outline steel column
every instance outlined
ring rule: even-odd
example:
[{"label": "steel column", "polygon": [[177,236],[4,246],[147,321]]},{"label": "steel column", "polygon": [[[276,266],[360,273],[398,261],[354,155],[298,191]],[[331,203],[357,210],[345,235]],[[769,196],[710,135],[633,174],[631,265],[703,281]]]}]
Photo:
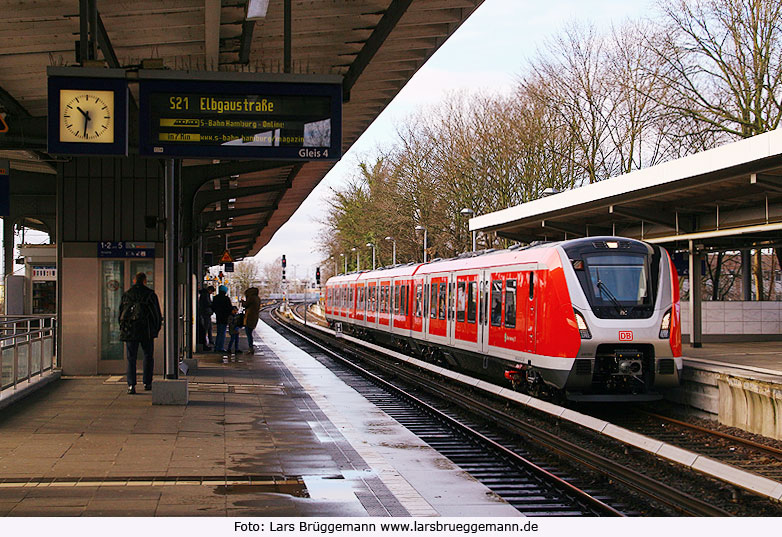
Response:
[{"label": "steel column", "polygon": [[13,226],[13,222],[10,216],[3,217],[3,246],[4,268],[4,275],[7,276],[13,273],[14,258],[13,257],[14,241]]},{"label": "steel column", "polygon": [[743,301],[752,301],[752,267],[751,250],[741,250],[742,289]]},{"label": "steel column", "polygon": [[165,244],[165,267],[164,271],[165,293],[165,378],[172,379],[178,378],[177,341],[178,316],[176,267],[177,255],[176,242],[177,232],[176,201],[175,162],[172,158],[165,161],[165,219],[166,223]]},{"label": "steel column", "polygon": [[284,70],[285,73],[292,73],[291,45],[292,19],[291,12],[291,0],[284,0],[284,52],[283,56]]},{"label": "steel column", "polygon": [[689,316],[690,332],[690,347],[698,348],[702,346],[702,307],[701,284],[702,277],[701,264],[703,257],[702,253],[696,251],[693,241],[689,241],[689,284],[690,306]]}]

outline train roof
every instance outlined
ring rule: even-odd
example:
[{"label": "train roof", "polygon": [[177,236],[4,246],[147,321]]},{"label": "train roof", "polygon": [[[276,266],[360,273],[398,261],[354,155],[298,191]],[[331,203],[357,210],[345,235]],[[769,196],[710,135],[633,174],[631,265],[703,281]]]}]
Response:
[{"label": "train roof", "polygon": [[506,265],[526,261],[524,253],[534,249],[550,248],[560,243],[546,242],[523,247],[512,247],[508,249],[496,250],[486,250],[473,253],[469,252],[453,258],[443,259],[436,259],[426,263],[411,263],[376,269],[350,273],[333,277],[328,280],[327,284],[341,284],[373,279],[396,278],[476,268]]},{"label": "train roof", "polygon": [[537,242],[527,246],[515,246],[508,249],[496,250],[485,250],[477,252],[468,252],[453,258],[445,259],[438,259],[425,263],[413,263],[351,273],[330,278],[326,284],[338,284],[375,279],[408,277],[452,271],[501,266],[520,263],[540,261],[541,250],[551,250],[558,246],[575,244],[583,242],[597,243],[616,240],[645,243],[636,239],[622,237],[594,236],[555,242]]}]

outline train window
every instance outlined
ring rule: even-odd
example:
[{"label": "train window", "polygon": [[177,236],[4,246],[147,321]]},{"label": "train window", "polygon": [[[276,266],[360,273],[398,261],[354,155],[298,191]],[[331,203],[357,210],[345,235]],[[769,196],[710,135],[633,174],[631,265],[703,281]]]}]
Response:
[{"label": "train window", "polygon": [[505,326],[508,328],[515,328],[516,324],[516,295],[517,287],[515,279],[507,279],[505,286]]},{"label": "train window", "polygon": [[500,326],[502,319],[502,296],[503,284],[502,280],[493,280],[491,284],[491,298],[490,321],[492,326]]},{"label": "train window", "polygon": [[530,272],[529,275],[529,299],[532,300],[534,299],[534,272]]},{"label": "train window", "polygon": [[408,286],[404,284],[401,288],[400,295],[401,304],[400,305],[400,313],[405,316],[409,315],[408,292]]},{"label": "train window", "polygon": [[418,283],[415,287],[415,305],[414,307],[415,317],[420,318],[422,315],[422,285]]},{"label": "train window", "polygon": [[431,288],[431,297],[430,306],[431,304],[430,317],[433,318],[437,318],[437,295],[438,283],[432,283]]},{"label": "train window", "polygon": [[378,284],[374,284],[371,289],[372,293],[372,310],[376,312],[377,312],[378,306]]},{"label": "train window", "polygon": [[428,310],[429,304],[429,284],[424,284],[423,293],[423,306],[422,310],[424,316]]},{"label": "train window", "polygon": [[467,305],[467,322],[472,323],[476,323],[476,304],[477,286],[477,282],[469,282],[468,288]]},{"label": "train window", "polygon": [[444,283],[440,283],[439,291],[438,304],[438,319],[446,319],[446,311],[447,289],[447,284],[443,282]]},{"label": "train window", "polygon": [[466,285],[463,281],[457,283],[457,307],[456,318],[457,322],[465,322],[466,298]]}]

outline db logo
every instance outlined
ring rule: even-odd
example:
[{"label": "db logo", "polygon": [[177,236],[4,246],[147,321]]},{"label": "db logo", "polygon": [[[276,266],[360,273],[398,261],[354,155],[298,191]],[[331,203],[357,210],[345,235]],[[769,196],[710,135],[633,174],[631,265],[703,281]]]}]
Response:
[{"label": "db logo", "polygon": [[633,332],[631,331],[619,331],[618,333],[618,337],[619,341],[633,341]]}]

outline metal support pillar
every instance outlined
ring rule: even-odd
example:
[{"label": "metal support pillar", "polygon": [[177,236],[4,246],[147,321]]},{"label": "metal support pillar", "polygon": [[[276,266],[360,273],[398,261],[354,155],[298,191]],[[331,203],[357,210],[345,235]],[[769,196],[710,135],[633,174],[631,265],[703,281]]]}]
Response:
[{"label": "metal support pillar", "polygon": [[194,348],[195,330],[195,326],[193,321],[195,309],[193,304],[194,298],[193,286],[192,255],[192,247],[185,247],[183,250],[184,273],[186,277],[184,284],[184,294],[185,298],[184,303],[184,350],[183,354],[185,358],[192,358]]},{"label": "metal support pillar", "polygon": [[10,217],[3,217],[3,257],[4,263],[3,267],[4,271],[4,276],[7,276],[13,273],[13,267],[15,262],[13,253],[14,249],[14,243],[13,222]]},{"label": "metal support pillar", "polygon": [[165,323],[165,379],[178,379],[178,344],[177,340],[178,330],[178,314],[177,293],[178,285],[176,274],[177,251],[176,247],[177,227],[176,205],[177,192],[175,178],[175,162],[172,158],[165,161],[165,219],[166,223],[165,244],[165,311],[164,315]]},{"label": "metal support pillar", "polygon": [[291,11],[291,0],[284,0],[284,52],[283,56],[284,72],[287,73],[292,73],[291,46],[292,18]]},{"label": "metal support pillar", "polygon": [[472,232],[472,252],[476,252],[477,248],[476,247],[476,240],[477,232],[478,231],[474,230]]},{"label": "metal support pillar", "polygon": [[696,251],[693,241],[689,241],[689,284],[690,306],[689,314],[690,334],[690,347],[698,348],[702,346],[702,305],[701,286],[702,274],[701,267],[703,258],[703,254]]},{"label": "metal support pillar", "polygon": [[741,250],[742,289],[743,299],[745,301],[752,301],[752,265],[751,250]]}]

